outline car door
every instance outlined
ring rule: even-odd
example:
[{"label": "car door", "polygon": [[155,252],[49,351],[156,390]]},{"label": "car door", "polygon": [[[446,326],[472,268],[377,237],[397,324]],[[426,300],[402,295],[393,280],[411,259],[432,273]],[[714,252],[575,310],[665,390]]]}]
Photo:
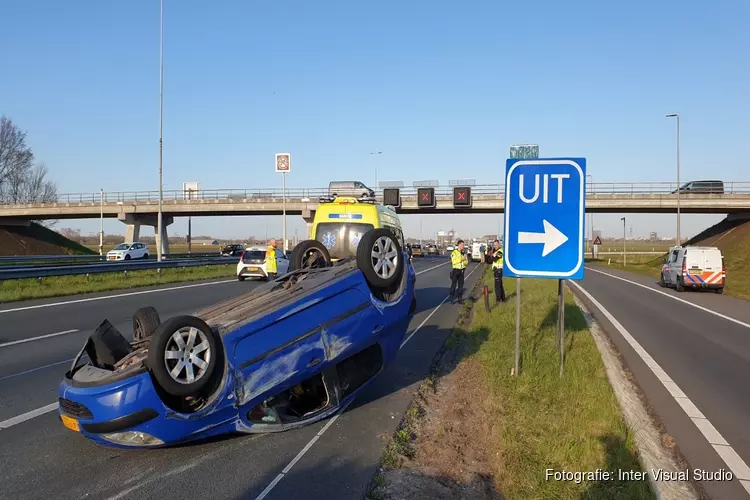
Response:
[{"label": "car door", "polygon": [[679,272],[677,268],[677,263],[679,254],[679,250],[676,249],[671,252],[669,259],[668,270],[668,275],[669,283],[673,284],[677,283],[677,279],[678,273],[681,273],[681,266],[679,266]]},{"label": "car door", "polygon": [[290,264],[290,260],[285,256],[282,250],[277,248],[275,250],[276,254],[277,266],[277,271],[279,275],[288,273]]}]

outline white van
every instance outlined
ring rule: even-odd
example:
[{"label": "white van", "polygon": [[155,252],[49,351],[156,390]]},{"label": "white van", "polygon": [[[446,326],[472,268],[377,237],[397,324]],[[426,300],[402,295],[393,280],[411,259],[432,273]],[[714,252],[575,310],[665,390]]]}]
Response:
[{"label": "white van", "polygon": [[669,253],[662,268],[660,284],[667,287],[675,287],[678,292],[687,287],[695,289],[704,288],[711,289],[720,294],[723,293],[726,277],[722,252],[716,247],[687,246],[689,247],[676,246],[670,249]]},{"label": "white van", "polygon": [[471,260],[474,261],[481,262],[482,260],[482,256],[481,247],[483,246],[482,243],[478,242],[474,242],[473,244],[472,242],[471,255]]}]

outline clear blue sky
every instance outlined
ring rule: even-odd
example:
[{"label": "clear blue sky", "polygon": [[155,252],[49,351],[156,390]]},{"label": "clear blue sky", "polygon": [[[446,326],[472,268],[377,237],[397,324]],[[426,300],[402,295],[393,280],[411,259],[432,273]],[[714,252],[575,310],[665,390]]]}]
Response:
[{"label": "clear blue sky", "polygon": [[[594,181],[667,181],[675,178],[675,122],[663,116],[676,111],[682,115],[682,179],[750,180],[747,158],[750,106],[750,3],[745,0],[706,2],[683,0],[613,2],[591,1],[460,2],[450,1],[296,1],[165,0],[164,165],[165,189],[180,189],[183,181],[200,181],[203,188],[274,188],[282,181],[273,171],[274,152],[291,151],[293,172],[288,179],[288,187],[319,187],[336,178],[375,182],[370,151],[384,151],[377,161],[380,180],[476,178],[477,183],[500,183],[510,143],[539,143],[541,156],[586,156]],[[8,0],[2,5],[0,111],[28,132],[28,140],[39,160],[45,162],[63,192],[158,189],[159,0],[106,1]],[[280,232],[280,218],[197,219],[193,231],[235,237]],[[499,216],[423,217],[424,235],[452,227],[477,235],[497,231]],[[633,216],[634,234],[674,234],[674,216]],[[597,216],[597,228],[614,235],[620,230],[619,214]],[[683,233],[691,234],[718,217],[685,217]],[[61,222],[95,233],[99,221]],[[403,218],[410,235],[419,236],[419,218]],[[179,220],[169,231],[184,234],[186,222]],[[290,230],[303,228],[301,218],[291,217]],[[119,222],[109,221],[107,231],[123,231]]]}]

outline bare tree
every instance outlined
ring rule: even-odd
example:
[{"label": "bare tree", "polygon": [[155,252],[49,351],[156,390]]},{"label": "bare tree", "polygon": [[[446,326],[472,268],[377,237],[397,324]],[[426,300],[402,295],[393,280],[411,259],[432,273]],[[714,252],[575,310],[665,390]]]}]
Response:
[{"label": "bare tree", "polygon": [[47,178],[48,171],[44,165],[35,163],[33,151],[26,144],[26,132],[18,128],[9,118],[2,116],[0,120],[0,203],[12,204],[39,203],[55,201],[57,194],[56,184]]},{"label": "bare tree", "polygon": [[79,229],[67,228],[61,228],[58,232],[63,236],[71,240],[81,243],[82,237],[81,239],[81,234]]}]

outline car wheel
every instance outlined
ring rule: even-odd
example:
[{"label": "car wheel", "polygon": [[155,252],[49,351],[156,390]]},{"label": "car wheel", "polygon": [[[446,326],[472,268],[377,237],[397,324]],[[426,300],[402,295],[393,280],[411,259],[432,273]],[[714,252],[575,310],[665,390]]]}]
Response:
[{"label": "car wheel", "polygon": [[723,292],[724,288],[717,288],[716,290],[715,288],[715,293],[719,294],[723,294]]},{"label": "car wheel", "polygon": [[245,281],[245,276],[238,275],[238,281]]},{"label": "car wheel", "polygon": [[684,290],[683,282],[681,277],[678,277],[677,279],[676,286],[676,290],[679,292],[683,292]]},{"label": "car wheel", "polygon": [[405,268],[404,263],[403,253],[395,235],[389,229],[379,228],[367,232],[362,237],[357,249],[357,265],[364,275],[369,285],[379,291],[390,291],[394,286],[398,286]]},{"label": "car wheel", "polygon": [[330,255],[327,249],[322,243],[315,240],[304,240],[293,249],[291,257],[289,270],[308,269],[326,267],[330,267],[332,263]]},{"label": "car wheel", "polygon": [[138,342],[143,341],[151,337],[161,323],[159,315],[154,307],[149,306],[138,309],[133,316],[133,341]]},{"label": "car wheel", "polygon": [[146,260],[150,257],[149,256],[147,253],[143,255],[143,259]]},{"label": "car wheel", "polygon": [[128,254],[126,254],[124,258],[124,260],[131,260],[131,256]]},{"label": "car wheel", "polygon": [[660,280],[658,283],[660,287],[666,287],[666,283],[664,278],[664,274],[662,272],[660,276]]},{"label": "car wheel", "polygon": [[153,335],[148,352],[148,366],[153,376],[164,391],[174,396],[181,397],[196,396],[209,384],[216,367],[220,340],[211,328],[202,320],[194,316],[177,316],[162,323]]}]

